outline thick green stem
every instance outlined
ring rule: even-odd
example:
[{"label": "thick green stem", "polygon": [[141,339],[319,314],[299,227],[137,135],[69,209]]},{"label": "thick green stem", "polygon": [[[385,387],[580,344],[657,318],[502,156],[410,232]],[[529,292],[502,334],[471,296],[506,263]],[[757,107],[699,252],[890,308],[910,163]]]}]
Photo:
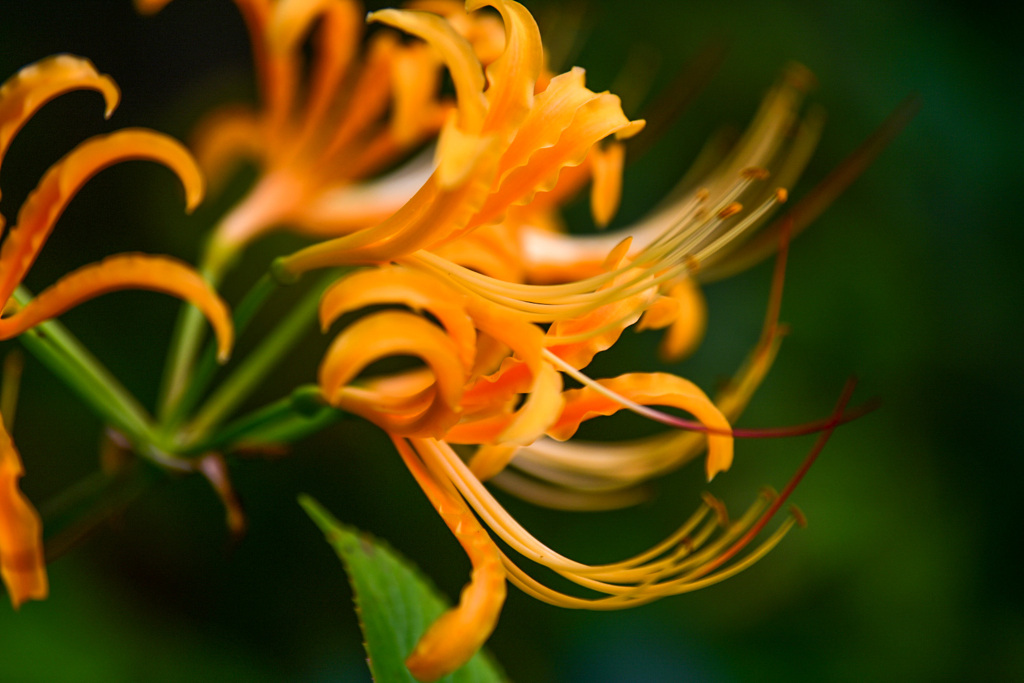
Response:
[{"label": "thick green stem", "polygon": [[[162,424],[166,424],[190,385],[190,379],[197,354],[204,337],[206,321],[201,311],[192,304],[184,302],[178,316],[168,353],[157,413]],[[231,259],[225,254],[223,249],[217,247],[214,241],[205,249],[198,271],[213,289],[218,288],[231,263]]]},{"label": "thick green stem", "polygon": [[[207,345],[185,390],[170,413],[163,418],[162,425],[165,433],[170,434],[182,424],[201,399],[220,365],[217,359],[217,350],[214,344]],[[275,291],[279,284],[271,275],[267,274],[258,280],[234,310],[233,322],[236,338],[242,334],[255,314],[271,294]]]}]

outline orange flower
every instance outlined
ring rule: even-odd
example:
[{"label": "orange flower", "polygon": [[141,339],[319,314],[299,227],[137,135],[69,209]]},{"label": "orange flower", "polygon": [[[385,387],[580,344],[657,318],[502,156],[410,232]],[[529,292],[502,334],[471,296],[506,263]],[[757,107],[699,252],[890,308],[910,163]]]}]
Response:
[{"label": "orange flower", "polygon": [[[371,420],[389,432],[404,461],[470,557],[474,572],[459,604],[428,630],[406,662],[417,679],[430,681],[461,666],[493,630],[504,598],[504,577],[540,599],[562,606],[612,610],[699,588],[733,575],[769,551],[799,518],[795,515],[745,557],[737,557],[787,496],[762,495],[738,521],[730,522],[722,505],[710,497],[677,534],[633,559],[595,567],[560,556],[521,527],[481,484],[493,476],[529,499],[558,507],[616,507],[636,502],[639,485],[706,452],[707,478],[730,468],[733,457],[732,419],[741,411],[772,363],[780,338],[776,317],[782,281],[780,269],[762,339],[730,388],[713,401],[689,381],[666,373],[633,373],[597,382],[582,372],[597,354],[612,347],[628,326],[667,328],[665,355],[676,357],[695,344],[703,328],[703,303],[694,281],[703,268],[721,263],[786,197],[786,191],[764,182],[770,176],[788,183],[800,172],[815,141],[820,118],[801,123],[796,112],[809,77],[794,66],[768,97],[746,136],[699,180],[679,189],[664,205],[634,226],[599,237],[572,237],[556,230],[558,204],[590,177],[594,182],[594,213],[599,222],[611,216],[617,203],[622,157],[616,144],[599,147],[607,137],[628,138],[644,125],[626,117],[616,96],[587,90],[581,68],[552,76],[545,74],[539,32],[529,12],[511,0],[466,3],[470,11],[491,4],[501,13],[505,35],[501,55],[484,65],[469,40],[445,18],[416,10],[383,10],[368,17],[417,36],[433,47],[449,70],[458,101],[440,131],[434,172],[408,202],[381,223],[304,249],[282,260],[284,275],[337,265],[372,265],[343,278],[323,295],[320,319],[325,330],[345,314],[368,307],[386,307],[354,322],[339,333],[320,365],[319,384],[328,403]],[[679,421],[647,406],[671,406],[694,415],[703,431],[681,430],[633,442],[580,444],[571,439],[581,422],[626,408],[677,426]],[[564,594],[535,581],[492,540],[486,528],[519,554],[600,595],[589,600]],[[361,377],[371,363],[390,356],[419,357],[422,367],[381,377]],[[583,384],[581,389],[564,390],[565,374]],[[503,471],[511,464],[528,478]]]},{"label": "orange flower", "polygon": [[[84,183],[103,168],[127,159],[150,159],[170,167],[183,182],[190,211],[201,199],[203,191],[202,176],[188,152],[179,143],[154,131],[127,129],[85,141],[50,168],[21,207],[15,225],[8,230],[0,252],[0,298],[6,315],[0,321],[0,339],[10,339],[98,294],[125,289],[146,289],[168,293],[191,302],[209,318],[217,335],[220,358],[226,358],[232,343],[232,324],[225,304],[189,266],[168,257],[139,254],[120,254],[72,272],[21,307],[12,296],[35,261],[60,215]],[[48,594],[38,514],[16,485],[23,472],[20,457],[5,429],[0,434],[0,570],[15,607],[27,599],[42,599]],[[108,117],[117,105],[120,93],[110,77],[99,75],[87,60],[60,54],[24,68],[0,87],[0,164],[13,137],[43,104],[65,92],[85,88],[99,91],[106,101]]]}]

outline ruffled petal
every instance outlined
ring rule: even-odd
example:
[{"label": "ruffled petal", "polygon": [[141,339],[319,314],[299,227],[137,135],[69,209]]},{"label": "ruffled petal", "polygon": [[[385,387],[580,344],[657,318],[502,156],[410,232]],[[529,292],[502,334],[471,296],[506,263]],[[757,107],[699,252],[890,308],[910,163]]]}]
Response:
[{"label": "ruffled petal", "polygon": [[[718,407],[695,384],[676,376],[664,373],[630,373],[612,379],[598,380],[599,384],[624,397],[642,405],[664,405],[679,408],[692,414],[706,426],[725,433],[707,433],[708,451],[706,470],[709,481],[718,473],[730,468],[733,457],[733,440],[729,423]],[[624,408],[622,404],[590,387],[565,392],[565,407],[557,421],[548,431],[549,435],[559,440],[569,439],[583,421],[596,417],[611,415]]]},{"label": "ruffled petal", "polygon": [[588,99],[576,109],[570,123],[562,132],[555,144],[537,149],[531,154],[526,164],[508,172],[475,219],[474,224],[483,224],[500,218],[511,204],[527,204],[537,192],[549,190],[555,186],[562,168],[582,164],[593,145],[608,136],[633,126],[636,122],[632,122],[623,114],[619,97],[606,93]]},{"label": "ruffled petal", "polygon": [[168,257],[139,254],[122,254],[109,257],[100,262],[82,267],[63,277],[55,284],[41,293],[15,314],[0,320],[0,338],[11,338],[44,321],[57,316],[83,302],[105,293],[128,289],[144,289],[166,293],[190,302],[202,311],[213,327],[218,341],[218,358],[223,362],[227,360],[233,343],[233,329],[231,317],[226,305],[203,278],[187,264]]},{"label": "ruffled petal", "polygon": [[50,168],[21,207],[16,225],[10,231],[0,250],[0,301],[6,301],[31,267],[59,217],[77,192],[90,177],[108,166],[129,159],[149,159],[166,165],[178,175],[185,188],[187,208],[190,212],[202,200],[204,185],[203,178],[191,155],[180,143],[165,135],[144,129],[125,129],[108,135],[97,136],[81,144]]},{"label": "ruffled petal", "polygon": [[[636,290],[634,294],[617,298],[587,313],[553,323],[547,333],[548,350],[578,369],[587,367],[597,353],[607,350],[615,344],[625,329],[636,322],[657,297],[657,287],[652,285],[644,286],[644,281],[650,282],[650,277],[639,276],[636,271],[626,271],[609,285],[616,286],[622,283],[631,283]],[[628,241],[619,246],[624,253],[628,248]]]}]

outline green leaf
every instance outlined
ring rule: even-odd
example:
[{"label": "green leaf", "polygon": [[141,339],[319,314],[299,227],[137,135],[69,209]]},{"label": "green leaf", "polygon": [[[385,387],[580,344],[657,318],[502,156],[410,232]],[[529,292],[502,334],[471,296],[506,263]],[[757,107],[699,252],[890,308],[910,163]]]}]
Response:
[{"label": "green leaf", "polygon": [[[342,560],[349,577],[364,637],[372,675],[377,683],[416,682],[404,665],[404,661],[428,626],[448,608],[449,604],[426,577],[411,563],[381,541],[339,522],[311,497],[302,495],[298,501],[323,532]],[[440,680],[449,683],[487,683],[505,681],[504,675],[493,659],[481,652],[476,654],[464,667]]]}]

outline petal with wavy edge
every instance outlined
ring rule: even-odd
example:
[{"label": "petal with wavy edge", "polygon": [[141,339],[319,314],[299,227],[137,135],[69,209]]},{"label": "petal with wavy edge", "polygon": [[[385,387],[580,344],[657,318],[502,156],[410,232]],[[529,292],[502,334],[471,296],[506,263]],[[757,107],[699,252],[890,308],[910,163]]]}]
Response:
[{"label": "petal with wavy edge", "polygon": [[519,128],[502,157],[499,168],[499,182],[505,178],[509,172],[526,164],[532,154],[538,150],[554,146],[563,132],[572,122],[580,107],[598,95],[585,86],[585,70],[575,66],[571,71],[553,77],[545,90],[536,96],[533,106]]},{"label": "petal with wavy edge", "polygon": [[[657,298],[657,287],[650,286],[630,296],[610,302],[580,316],[554,322],[549,329],[547,334],[550,351],[578,369],[587,367],[596,354],[612,347],[618,340],[624,330],[638,320],[646,308]],[[633,271],[628,271],[617,278],[615,282],[635,280],[638,274]],[[559,338],[572,340],[560,343]]]},{"label": "petal with wavy edge", "polygon": [[37,296],[15,314],[0,320],[0,338],[11,338],[44,321],[57,316],[87,300],[109,292],[130,289],[144,289],[166,293],[190,302],[202,311],[213,327],[218,341],[218,359],[224,363],[230,354],[233,341],[233,329],[231,317],[226,305],[203,278],[192,268],[183,262],[168,257],[129,253],[110,256],[100,262],[82,267],[66,275]]},{"label": "petal with wavy edge", "polygon": [[474,220],[474,224],[483,224],[500,218],[511,204],[526,204],[538,192],[552,189],[556,185],[561,168],[568,166],[576,166],[584,162],[593,145],[606,137],[633,124],[623,114],[618,96],[605,93],[588,100],[576,109],[572,121],[562,132],[555,144],[535,151],[526,164],[508,173]]},{"label": "petal with wavy edge", "polygon": [[[719,408],[694,384],[677,376],[664,373],[629,373],[612,379],[598,380],[599,384],[626,398],[642,405],[664,405],[679,408],[692,414],[704,425],[721,430],[731,430],[729,423]],[[548,434],[559,441],[569,439],[583,421],[600,416],[608,416],[623,409],[623,405],[589,387],[565,392],[565,407],[555,424],[548,430]],[[706,470],[709,481],[718,473],[730,468],[733,457],[733,438],[727,434],[707,433],[708,449]]]},{"label": "petal with wavy edge", "polygon": [[204,187],[203,177],[190,153],[179,143],[168,136],[144,129],[126,129],[107,135],[94,137],[81,144],[50,168],[21,207],[16,225],[12,227],[0,251],[0,301],[6,301],[28,271],[53,228],[56,221],[77,192],[89,178],[107,166],[130,159],[148,159],[164,164],[177,174],[185,188],[187,209],[191,211],[202,199]]}]

